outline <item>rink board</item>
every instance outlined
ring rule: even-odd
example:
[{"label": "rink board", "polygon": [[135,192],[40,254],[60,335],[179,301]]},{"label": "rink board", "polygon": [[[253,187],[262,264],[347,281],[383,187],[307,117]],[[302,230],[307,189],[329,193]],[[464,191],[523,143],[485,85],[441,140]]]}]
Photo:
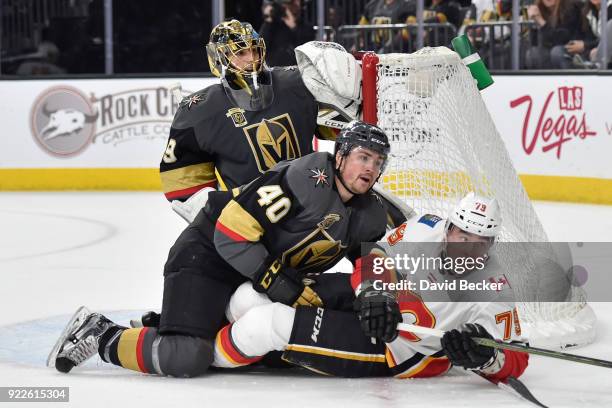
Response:
[{"label": "rink board", "polygon": [[[105,79],[0,81],[0,93],[11,96],[0,101],[0,116],[5,134],[0,140],[3,155],[0,161],[0,190],[160,190],[160,183],[157,171],[175,109],[175,99],[166,87],[180,80],[184,96],[216,82],[214,78],[180,78],[118,79]],[[601,203],[612,203],[612,167],[608,165],[608,157],[612,147],[612,117],[607,92],[612,86],[612,76],[503,76],[497,75],[495,85],[483,91],[482,95],[530,197],[537,199]],[[50,130],[51,117],[54,113],[63,128],[56,131]],[[81,126],[70,125],[69,121],[84,121]]]}]

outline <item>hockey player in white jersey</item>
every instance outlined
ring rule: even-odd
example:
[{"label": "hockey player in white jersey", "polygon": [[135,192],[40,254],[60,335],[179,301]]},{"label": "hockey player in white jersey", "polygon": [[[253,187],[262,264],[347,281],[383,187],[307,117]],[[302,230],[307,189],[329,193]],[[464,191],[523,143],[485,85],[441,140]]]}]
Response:
[{"label": "hockey player in white jersey", "polygon": [[[233,297],[226,314],[231,323],[219,332],[216,339],[214,365],[221,367],[234,367],[253,363],[272,350],[282,351],[284,360],[324,374],[349,377],[392,376],[403,378],[429,377],[443,374],[453,365],[480,372],[494,381],[503,381],[510,376],[519,377],[526,368],[528,361],[528,354],[508,350],[500,351],[476,345],[470,337],[486,337],[507,340],[520,339],[520,328],[513,303],[504,301],[480,302],[478,297],[457,302],[428,302],[409,290],[398,293],[376,288],[372,281],[376,278],[384,282],[392,271],[387,270],[381,275],[369,275],[377,258],[370,258],[371,264],[359,262],[350,278],[357,295],[355,303],[357,314],[321,308],[300,307],[293,309],[270,301],[254,292],[248,285],[240,287]],[[470,194],[453,211],[445,223],[439,216],[427,215],[413,219],[387,235],[385,246],[394,247],[400,242],[415,241],[420,238],[439,243],[437,255],[484,257],[487,269],[493,260],[489,254],[502,223],[496,201]],[[399,321],[447,331],[442,339],[395,330]],[[468,275],[480,271],[470,270],[460,274],[447,270],[438,272],[440,277]],[[461,241],[468,246],[454,245]],[[494,293],[492,299],[499,300]]]},{"label": "hockey player in white jersey", "polygon": [[[408,255],[415,257],[443,258],[448,259],[467,258],[480,259],[481,265],[475,265],[471,268],[457,267],[450,271],[446,268],[421,268],[411,273],[413,282],[426,279],[433,283],[449,282],[462,276],[469,276],[469,282],[488,282],[495,285],[496,290],[481,293],[478,301],[488,300],[503,301],[514,301],[514,296],[510,281],[506,275],[505,269],[496,255],[494,243],[501,230],[502,217],[500,207],[496,199],[480,196],[470,192],[451,210],[446,220],[435,214],[425,214],[411,218],[394,229],[387,232],[381,243],[387,255],[392,258]],[[460,301],[462,296],[471,296],[471,293],[464,291],[454,291],[450,297],[451,301]],[[463,275],[468,271],[470,275]]]}]

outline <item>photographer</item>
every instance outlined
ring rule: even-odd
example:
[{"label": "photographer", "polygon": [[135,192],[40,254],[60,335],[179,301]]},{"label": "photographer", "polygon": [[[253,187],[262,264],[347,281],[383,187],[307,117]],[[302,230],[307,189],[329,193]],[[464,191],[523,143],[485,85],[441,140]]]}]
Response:
[{"label": "photographer", "polygon": [[315,39],[315,34],[312,26],[304,26],[301,20],[301,0],[265,0],[262,9],[264,21],[259,31],[261,36],[266,39],[268,53],[266,58],[269,66],[281,66],[296,65],[296,59],[294,53],[294,48],[304,43]]}]

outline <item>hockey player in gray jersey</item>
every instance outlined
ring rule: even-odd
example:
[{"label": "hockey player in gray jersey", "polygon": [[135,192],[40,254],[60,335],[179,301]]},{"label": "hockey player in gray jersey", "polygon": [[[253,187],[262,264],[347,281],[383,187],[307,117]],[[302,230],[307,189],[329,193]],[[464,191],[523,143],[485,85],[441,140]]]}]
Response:
[{"label": "hockey player in gray jersey", "polygon": [[[282,350],[285,360],[320,373],[348,377],[393,376],[400,378],[415,378],[442,375],[453,365],[477,371],[493,381],[503,381],[510,376],[519,377],[528,365],[528,356],[524,353],[505,350],[501,352],[474,344],[469,337],[495,337],[503,340],[520,339],[520,329],[513,302],[507,299],[507,291],[502,287],[500,292],[493,290],[490,296],[471,293],[472,298],[455,299],[452,303],[447,295],[444,302],[430,301],[410,291],[394,291],[376,288],[375,279],[391,284],[386,268],[381,275],[362,257],[350,278],[357,295],[356,314],[324,307],[292,309],[261,296],[245,285],[240,287],[230,301],[227,316],[233,323],[218,332],[214,364],[221,367],[235,367],[251,363],[272,350]],[[483,258],[484,268],[432,270],[421,279],[443,280],[473,275],[478,279],[487,279],[486,268],[497,268],[495,257],[489,256],[501,227],[501,214],[496,200],[468,194],[451,213],[446,223],[441,217],[430,215],[416,217],[385,237],[387,257],[369,257],[374,266],[377,260],[392,260],[401,250],[396,246],[400,242],[420,243],[420,239],[428,240],[430,257],[448,257],[454,259],[462,257]],[[397,331],[397,313],[404,322],[447,331],[441,343],[438,338]],[[372,343],[371,336],[380,341]]]},{"label": "hockey player in gray jersey", "polygon": [[335,155],[317,152],[289,162],[282,162],[249,184],[228,192],[212,192],[206,207],[179,237],[170,252],[164,271],[164,292],[160,326],[128,329],[115,324],[99,314],[80,310],[69,324],[50,355],[49,364],[66,373],[98,352],[105,362],[146,373],[187,377],[204,374],[213,360],[213,343],[224,323],[225,310],[231,295],[242,283],[250,281],[255,290],[272,301],[291,306],[326,305],[325,285],[317,285],[318,274],[332,266],[345,256],[357,264],[362,254],[361,243],[379,240],[384,234],[386,222],[385,208],[371,189],[384,169],[390,147],[385,133],[375,126],[356,121],[343,128],[336,141]]}]

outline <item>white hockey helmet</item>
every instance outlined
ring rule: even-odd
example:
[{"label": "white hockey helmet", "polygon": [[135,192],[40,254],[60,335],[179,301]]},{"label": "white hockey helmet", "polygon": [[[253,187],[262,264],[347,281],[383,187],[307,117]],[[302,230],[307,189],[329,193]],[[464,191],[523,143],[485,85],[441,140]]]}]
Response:
[{"label": "white hockey helmet", "polygon": [[462,230],[468,232],[485,237],[495,237],[500,233],[502,224],[501,209],[498,202],[495,198],[489,198],[478,195],[471,191],[462,199],[456,207],[452,209],[447,220],[446,228],[447,232],[451,225],[455,225]]}]

